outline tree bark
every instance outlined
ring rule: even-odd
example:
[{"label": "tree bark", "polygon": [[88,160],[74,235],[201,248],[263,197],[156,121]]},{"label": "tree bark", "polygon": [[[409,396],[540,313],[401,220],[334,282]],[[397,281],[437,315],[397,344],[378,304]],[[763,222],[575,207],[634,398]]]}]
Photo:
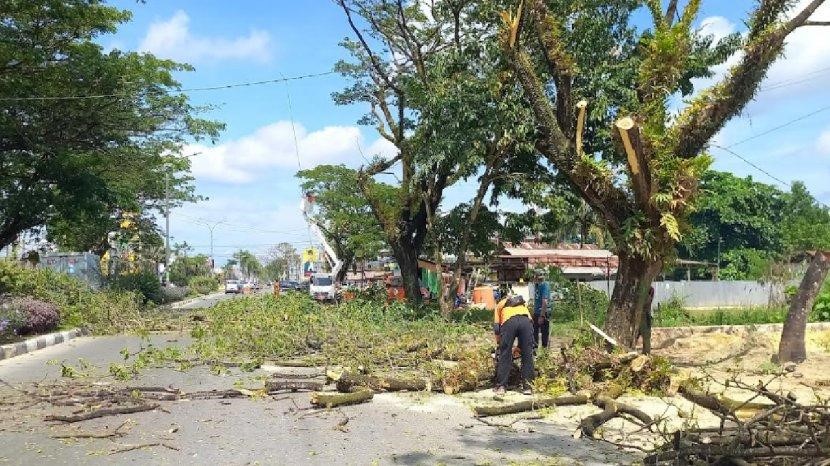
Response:
[{"label": "tree bark", "polygon": [[[662,258],[656,258],[648,259],[622,251],[619,254],[619,265],[604,327],[604,331],[621,345],[630,348],[634,347],[643,319],[643,308],[651,285],[661,268]],[[651,329],[643,329],[645,334]]]},{"label": "tree bark", "polygon": [[798,293],[794,296],[782,331],[778,354],[778,363],[791,362],[803,362],[806,358],[805,335],[808,315],[819,292],[830,270],[830,253],[824,252],[816,252],[799,287]]},{"label": "tree bark", "polygon": [[419,284],[418,261],[418,253],[413,245],[401,244],[399,243],[391,248],[399,267],[405,295],[408,302],[416,305],[422,303],[422,298]]}]

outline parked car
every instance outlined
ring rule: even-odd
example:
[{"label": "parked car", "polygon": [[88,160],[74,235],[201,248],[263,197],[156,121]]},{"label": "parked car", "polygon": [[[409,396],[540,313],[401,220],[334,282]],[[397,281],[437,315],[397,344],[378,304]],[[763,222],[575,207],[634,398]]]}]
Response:
[{"label": "parked car", "polygon": [[299,282],[292,280],[282,280],[278,283],[280,283],[280,289],[284,291],[295,291],[300,290],[300,286]]},{"label": "parked car", "polygon": [[225,293],[242,293],[242,284],[237,280],[225,280]]}]

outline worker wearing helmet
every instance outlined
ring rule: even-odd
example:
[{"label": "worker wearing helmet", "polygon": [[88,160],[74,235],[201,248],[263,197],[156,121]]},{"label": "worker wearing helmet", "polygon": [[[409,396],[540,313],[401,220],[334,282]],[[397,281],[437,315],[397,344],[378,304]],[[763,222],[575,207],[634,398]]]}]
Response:
[{"label": "worker wearing helmet", "polygon": [[533,324],[531,314],[524,301],[524,297],[514,295],[499,302],[494,312],[494,321],[493,328],[498,346],[497,351],[496,386],[494,391],[496,395],[504,395],[512,366],[514,341],[518,339],[518,344],[521,355],[521,375],[525,393],[529,394],[530,390],[527,384],[534,378],[533,344]]}]

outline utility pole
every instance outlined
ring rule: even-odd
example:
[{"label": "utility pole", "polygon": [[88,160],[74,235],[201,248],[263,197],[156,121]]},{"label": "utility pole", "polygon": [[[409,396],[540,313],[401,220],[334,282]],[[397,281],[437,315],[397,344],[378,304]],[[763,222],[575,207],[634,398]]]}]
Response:
[{"label": "utility pole", "polygon": [[169,174],[165,174],[165,214],[166,230],[165,253],[164,285],[169,285],[170,250],[170,205],[169,182]]}]

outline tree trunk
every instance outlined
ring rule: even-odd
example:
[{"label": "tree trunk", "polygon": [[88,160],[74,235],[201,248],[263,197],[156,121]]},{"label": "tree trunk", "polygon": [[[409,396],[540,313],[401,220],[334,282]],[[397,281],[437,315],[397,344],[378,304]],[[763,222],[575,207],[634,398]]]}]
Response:
[{"label": "tree trunk", "polygon": [[354,254],[343,254],[340,258],[342,262],[341,268],[335,278],[335,283],[342,283],[345,279],[348,272],[351,266],[354,261]]},{"label": "tree trunk", "polygon": [[418,255],[414,247],[410,245],[401,245],[400,243],[392,248],[396,260],[400,269],[404,291],[408,304],[417,305],[421,303],[422,299],[419,282]]},{"label": "tree trunk", "polygon": [[807,317],[830,269],[830,253],[816,252],[799,287],[798,293],[794,296],[782,331],[779,347],[778,358],[778,363],[791,362],[803,362],[806,358],[805,338]]},{"label": "tree trunk", "polygon": [[[643,318],[643,309],[650,287],[660,270],[662,262],[661,258],[647,259],[622,251],[619,254],[619,265],[604,327],[604,331],[621,345],[628,348],[634,347],[638,336]],[[651,329],[643,329],[647,332]]]}]

